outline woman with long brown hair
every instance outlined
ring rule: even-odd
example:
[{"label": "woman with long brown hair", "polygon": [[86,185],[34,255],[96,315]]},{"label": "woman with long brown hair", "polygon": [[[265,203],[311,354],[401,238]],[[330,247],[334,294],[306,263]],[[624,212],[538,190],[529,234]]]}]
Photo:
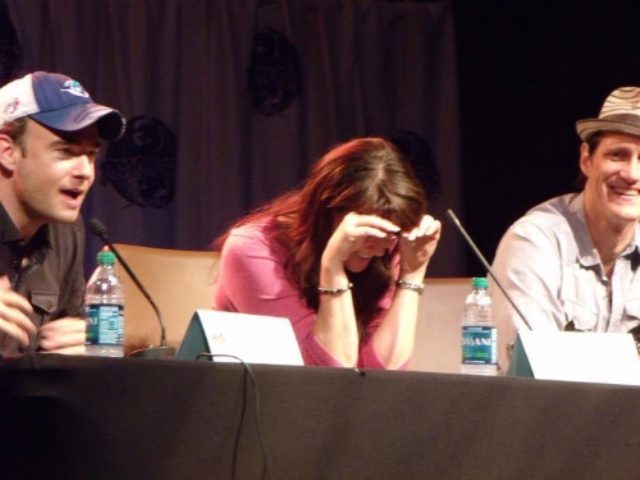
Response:
[{"label": "woman with long brown hair", "polygon": [[440,238],[441,223],[427,214],[427,197],[405,158],[391,143],[380,138],[360,138],[337,146],[320,159],[301,188],[287,193],[244,217],[215,242],[216,247],[222,249],[220,271],[214,299],[214,308],[219,310],[286,317],[291,321],[306,364],[317,365],[399,369],[408,367],[413,348],[419,299],[427,266]]}]

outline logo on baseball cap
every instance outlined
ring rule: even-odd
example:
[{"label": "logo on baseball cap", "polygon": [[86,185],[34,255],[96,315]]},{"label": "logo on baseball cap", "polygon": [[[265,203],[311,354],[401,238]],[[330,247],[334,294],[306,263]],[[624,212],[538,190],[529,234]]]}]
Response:
[{"label": "logo on baseball cap", "polygon": [[48,127],[62,131],[76,131],[95,123],[97,127],[100,138],[109,141],[117,140],[124,133],[126,121],[122,114],[115,109],[94,103],[90,96],[80,83],[62,74],[37,71],[9,83],[0,89],[0,124],[26,116]]}]

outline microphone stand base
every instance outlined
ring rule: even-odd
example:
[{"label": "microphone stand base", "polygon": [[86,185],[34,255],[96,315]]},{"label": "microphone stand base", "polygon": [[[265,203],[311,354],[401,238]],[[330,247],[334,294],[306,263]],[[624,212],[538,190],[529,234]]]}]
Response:
[{"label": "microphone stand base", "polygon": [[156,347],[152,346],[145,348],[139,349],[132,352],[128,355],[131,358],[160,359],[165,360],[170,360],[175,358],[176,353],[176,349],[172,347]]}]

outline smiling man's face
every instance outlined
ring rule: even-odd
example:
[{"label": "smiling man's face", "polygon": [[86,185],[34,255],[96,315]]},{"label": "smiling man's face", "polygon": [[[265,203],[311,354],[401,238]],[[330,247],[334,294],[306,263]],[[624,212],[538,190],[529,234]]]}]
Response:
[{"label": "smiling man's face", "polygon": [[608,225],[620,228],[630,223],[634,223],[640,220],[640,137],[618,132],[606,132],[602,137],[598,145],[593,152],[589,152],[586,144],[582,145],[581,150],[580,167],[587,179],[585,186],[585,199],[588,217],[598,223],[603,222]]}]

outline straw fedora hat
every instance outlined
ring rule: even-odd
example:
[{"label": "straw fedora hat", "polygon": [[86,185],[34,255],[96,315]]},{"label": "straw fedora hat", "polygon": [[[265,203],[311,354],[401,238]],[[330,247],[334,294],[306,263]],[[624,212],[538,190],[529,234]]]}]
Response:
[{"label": "straw fedora hat", "polygon": [[613,91],[606,99],[597,118],[584,119],[576,121],[576,129],[578,134],[583,141],[587,141],[588,137],[597,131],[615,131],[627,133],[633,135],[640,136],[640,88],[636,87],[622,87]]}]

